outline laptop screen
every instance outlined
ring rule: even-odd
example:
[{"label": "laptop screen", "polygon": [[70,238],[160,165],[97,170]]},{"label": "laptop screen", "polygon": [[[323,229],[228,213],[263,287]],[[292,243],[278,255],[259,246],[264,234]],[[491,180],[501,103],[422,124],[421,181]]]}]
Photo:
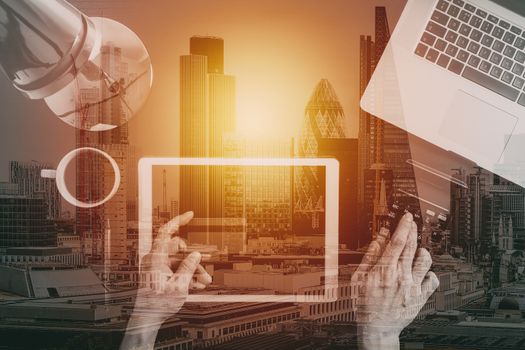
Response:
[{"label": "laptop screen", "polygon": [[496,3],[503,7],[504,7],[520,15],[525,17],[525,1],[521,0],[491,0],[491,1]]}]

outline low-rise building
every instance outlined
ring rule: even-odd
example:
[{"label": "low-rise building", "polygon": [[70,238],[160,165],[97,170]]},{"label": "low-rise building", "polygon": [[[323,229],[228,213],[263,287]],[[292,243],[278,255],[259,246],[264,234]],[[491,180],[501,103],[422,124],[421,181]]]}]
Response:
[{"label": "low-rise building", "polygon": [[57,237],[57,246],[60,247],[64,247],[71,248],[73,252],[81,252],[81,243],[80,236],[73,234],[59,234]]},{"label": "low-rise building", "polygon": [[73,251],[73,249],[69,247],[14,247],[10,248],[6,248],[4,254],[0,255],[0,263],[4,264],[19,263],[28,263],[33,265],[55,263],[70,266],[80,266],[84,264],[83,255],[78,251]]},{"label": "low-rise building", "polygon": [[188,323],[184,327],[190,337],[194,339],[196,345],[203,347],[208,347],[219,344],[239,337],[243,337],[254,334],[272,331],[276,329],[278,324],[292,321],[301,317],[301,310],[300,306],[290,303],[219,303],[197,304],[190,303],[185,305],[179,312],[177,316]]},{"label": "low-rise building", "polygon": [[66,267],[62,265],[16,264],[11,265],[0,265],[0,290],[6,291],[30,298],[50,298],[97,294],[104,294],[106,290],[102,283],[90,268],[80,268]]},{"label": "low-rise building", "polygon": [[[337,300],[326,302],[322,302],[322,296],[318,302],[313,302],[301,303],[301,315],[304,320],[311,320],[321,324],[328,324],[332,322],[352,322],[356,320],[358,289],[358,285],[349,281],[342,281],[336,286],[332,287],[337,297]],[[326,288],[323,284],[318,286],[308,287],[300,289],[300,294],[304,294],[308,298],[314,300],[326,293]]]},{"label": "low-rise building", "polygon": [[[28,350],[44,348],[91,349],[108,350],[118,349],[126,331],[131,334],[138,334],[147,332],[150,325],[146,322],[141,326],[136,326],[128,329],[128,321],[120,305],[103,305],[92,303],[80,303],[74,300],[57,302],[51,301],[28,301],[0,304],[0,339],[2,339],[2,345],[8,348]],[[183,330],[184,322],[174,317],[160,326],[154,350],[170,350],[174,349],[189,350],[193,348],[192,341]]]}]

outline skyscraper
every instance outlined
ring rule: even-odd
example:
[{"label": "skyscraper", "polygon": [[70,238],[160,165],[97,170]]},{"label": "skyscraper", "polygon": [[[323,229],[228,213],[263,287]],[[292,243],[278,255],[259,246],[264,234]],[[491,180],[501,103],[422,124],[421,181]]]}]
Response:
[{"label": "skyscraper", "polygon": [[[294,171],[293,167],[284,167],[248,167],[244,168],[247,232],[249,236],[262,236],[281,237],[292,232],[292,205],[293,177]],[[289,158],[293,149],[292,140],[274,140],[267,139],[258,141],[246,140],[246,156],[252,158]]]},{"label": "skyscraper", "polygon": [[[78,148],[85,147],[92,147],[100,149],[105,152],[115,160],[119,168],[121,177],[119,189],[112,199],[103,205],[90,209],[76,208],[76,231],[80,235],[83,247],[91,245],[90,251],[83,250],[89,262],[107,265],[117,265],[127,263],[128,258],[126,245],[127,233],[127,178],[129,155],[128,132],[127,126],[123,125],[125,114],[119,99],[113,99],[111,103],[106,104],[98,108],[88,108],[83,111],[83,120],[95,119],[100,123],[112,124],[121,126],[111,130],[99,132],[91,132],[77,128],[76,143]],[[113,185],[115,176],[111,165],[103,158],[92,153],[86,152],[79,155],[76,162],[76,195],[78,200],[85,202],[94,202],[100,200],[109,193]],[[121,79],[125,82],[130,80],[126,63],[122,59],[120,47],[105,44],[101,49],[101,64],[103,69],[117,81]],[[110,88],[103,79],[98,86],[94,85],[80,91],[80,105],[86,105],[111,95]],[[91,244],[85,244],[87,239],[91,239]]]},{"label": "skyscraper", "polygon": [[[102,205],[89,209],[77,207],[75,218],[75,231],[80,237],[82,247],[82,251],[85,256],[88,263],[101,262],[102,258],[104,223],[104,211]],[[86,202],[90,202],[98,200],[103,197],[103,164],[100,158],[95,157],[93,154],[84,153],[79,155],[76,160],[76,198],[81,201]],[[77,129],[76,134],[76,143],[77,147],[100,147],[98,134],[83,130]],[[90,101],[88,92],[84,90],[81,94],[82,101]],[[93,95],[98,95],[98,89],[92,88]],[[90,116],[83,115],[83,118],[89,118]],[[93,97],[94,102],[98,97]],[[86,249],[89,245],[91,249]]]},{"label": "skyscraper", "polygon": [[174,218],[180,214],[179,205],[179,201],[175,200],[171,200],[170,205],[170,218]]},{"label": "skyscraper", "polygon": [[[209,73],[209,119],[210,123],[209,138],[209,157],[223,157],[223,143],[224,135],[235,131],[235,105],[235,78],[231,76],[215,73]],[[224,167],[211,167],[209,175],[210,179],[209,217],[223,217],[223,211]]]},{"label": "skyscraper", "polygon": [[[181,113],[180,120],[180,149],[182,157],[209,157],[209,136],[208,99],[207,56],[187,55],[180,58],[180,82],[181,88],[180,109]],[[193,211],[196,218],[208,218],[208,197],[209,175],[207,170],[203,167],[184,167],[181,171],[181,197],[180,204],[181,212]]]},{"label": "skyscraper", "polygon": [[[415,177],[412,166],[407,162],[411,157],[408,135],[405,131],[394,126],[361,110],[359,122],[359,170],[358,174],[359,184],[359,201],[361,209],[365,211],[374,206],[365,202],[365,172],[373,167],[382,169],[387,168],[392,170],[393,176],[392,193],[388,193],[386,197],[401,203],[415,210],[419,207],[414,197],[407,196],[403,193],[409,193],[415,196],[417,192]],[[390,31],[385,7],[376,7],[375,14],[375,41],[369,36],[361,36],[360,46],[360,91],[362,95],[390,39]],[[363,229],[369,229],[369,237],[372,238],[379,228],[377,219],[373,217],[370,223],[370,215],[365,212],[360,216],[368,220],[360,224]],[[381,172],[376,171],[375,192],[373,203],[379,203],[381,188]],[[376,97],[378,104],[389,103],[389,97],[378,91]],[[378,213],[381,211],[376,208],[372,211]]]},{"label": "skyscraper", "polygon": [[[374,117],[362,109],[359,109],[359,116],[358,151],[358,200],[362,207],[364,205],[365,191],[365,170],[370,168],[372,162],[375,158],[376,151],[375,136],[376,125]],[[363,95],[372,76],[375,66],[375,45],[371,37],[362,35],[360,39],[360,96]]]},{"label": "skyscraper", "polygon": [[208,64],[207,69],[208,73],[213,74],[224,74],[224,42],[222,39],[214,37],[203,37],[195,36],[190,39],[190,51],[191,55],[195,55],[206,56]]},{"label": "skyscraper", "polygon": [[492,244],[492,238],[495,237],[497,243],[499,226],[501,217],[511,218],[514,237],[514,249],[524,249],[525,245],[525,189],[509,181],[503,179],[494,175],[494,184],[488,186],[487,195],[484,200],[484,213],[485,215],[483,225],[485,233],[482,239],[485,246]]},{"label": "skyscraper", "polygon": [[[333,88],[327,79],[322,79],[317,85],[306,107],[304,124],[297,151],[297,156],[302,157],[317,157],[319,154],[319,143],[321,139],[340,139],[345,138],[344,123],[345,115],[342,107]],[[295,174],[295,185],[294,214],[299,222],[304,222],[304,218],[309,221],[310,228],[316,231],[322,228],[322,219],[324,211],[324,201],[323,184],[320,178],[319,169],[312,167],[299,167]]]},{"label": "skyscraper", "polygon": [[450,212],[452,216],[451,224],[451,244],[463,247],[468,262],[477,262],[481,255],[479,250],[482,237],[483,217],[483,202],[486,201],[486,197],[489,186],[488,173],[479,168],[476,173],[467,174],[463,169],[458,169],[458,173],[453,176],[468,185],[464,187],[451,182],[451,199]]},{"label": "skyscraper", "polygon": [[352,248],[357,248],[359,238],[357,189],[358,191],[357,172],[358,166],[357,162],[358,156],[358,144],[357,139],[321,139],[319,143],[319,157],[331,157],[337,159],[340,165],[339,192],[339,243],[344,244]]},{"label": "skyscraper", "polygon": [[48,206],[43,196],[29,196],[22,194],[24,190],[20,191],[18,183],[0,182],[0,248],[17,247],[29,247],[56,246],[57,242],[57,231],[52,222],[48,218]]},{"label": "skyscraper", "polygon": [[61,214],[61,198],[54,179],[42,178],[40,174],[42,169],[52,169],[52,165],[33,162],[31,163],[24,163],[16,161],[10,161],[9,178],[10,182],[18,185],[19,194],[28,198],[43,198],[47,206],[47,218],[52,219],[59,219]]},{"label": "skyscraper", "polygon": [[362,220],[360,225],[362,230],[357,238],[359,241],[360,245],[365,245],[378,233],[374,231],[376,226],[380,226],[388,212],[388,204],[392,202],[392,192],[394,180],[393,170],[382,163],[372,164],[370,168],[365,170],[364,175],[364,211],[361,215]]},{"label": "skyscraper", "polygon": [[[181,157],[222,157],[224,134],[235,131],[235,77],[224,74],[224,39],[213,37],[191,37],[190,42],[190,55],[181,56]],[[219,167],[184,167],[181,171],[181,212],[192,210],[197,218],[222,218],[223,188],[223,169]]]},{"label": "skyscraper", "polygon": [[[244,218],[246,223],[246,231],[249,238],[264,236],[281,237],[291,233],[292,223],[293,167],[225,167],[224,172],[225,177],[224,188],[224,218]],[[293,141],[284,139],[264,140],[251,140],[238,135],[229,135],[226,139],[224,153],[226,157],[273,158],[289,158],[293,153]]]}]

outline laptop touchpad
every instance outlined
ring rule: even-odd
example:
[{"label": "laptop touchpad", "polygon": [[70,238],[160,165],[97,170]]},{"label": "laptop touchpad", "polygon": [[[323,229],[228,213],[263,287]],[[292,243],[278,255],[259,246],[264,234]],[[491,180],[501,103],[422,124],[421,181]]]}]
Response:
[{"label": "laptop touchpad", "polygon": [[472,160],[478,162],[483,159],[491,163],[497,163],[500,159],[506,145],[506,141],[513,131],[518,120],[516,117],[460,90],[459,89],[449,109],[444,118],[439,130],[439,134],[450,140],[454,144],[458,145],[460,149],[450,149],[460,155],[464,155],[463,149],[472,154]]}]

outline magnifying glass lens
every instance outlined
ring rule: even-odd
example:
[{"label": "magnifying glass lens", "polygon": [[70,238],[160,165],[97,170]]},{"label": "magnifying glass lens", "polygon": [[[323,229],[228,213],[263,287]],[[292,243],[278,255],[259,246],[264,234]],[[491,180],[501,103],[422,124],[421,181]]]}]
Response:
[{"label": "magnifying glass lens", "polygon": [[[107,153],[99,149],[88,147],[73,150],[65,155],[59,164],[56,170],[45,169],[41,171],[41,176],[47,178],[55,178],[57,187],[63,198],[69,203],[74,206],[82,208],[93,208],[105,203],[113,197],[117,192],[119,188],[121,180],[120,170],[116,161]],[[76,185],[76,197],[69,189],[67,183],[67,178],[76,178],[82,181]]]}]

